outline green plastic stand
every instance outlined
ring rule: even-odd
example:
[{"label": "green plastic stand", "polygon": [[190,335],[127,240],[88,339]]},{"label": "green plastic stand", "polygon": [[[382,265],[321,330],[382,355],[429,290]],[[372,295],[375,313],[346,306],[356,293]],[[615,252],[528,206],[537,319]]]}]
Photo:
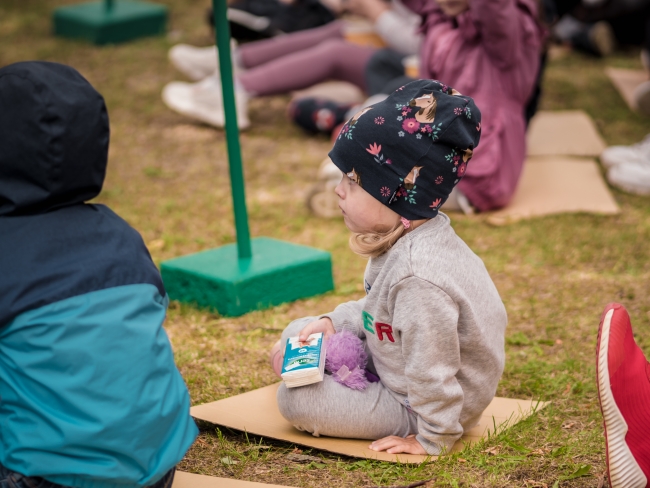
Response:
[{"label": "green plastic stand", "polygon": [[245,188],[235,101],[230,44],[230,32],[227,16],[227,0],[213,0],[216,33],[225,117],[225,126],[237,243],[167,261],[161,264],[161,272],[168,295],[173,299],[211,309],[225,316],[239,316],[251,311],[327,292],[333,289],[331,254],[321,250],[262,237],[251,240],[246,207]]},{"label": "green plastic stand", "polygon": [[216,311],[225,316],[238,316],[251,311],[323,293],[333,289],[331,254],[321,250],[268,238],[252,238],[252,258],[239,260],[236,244],[234,244],[162,262],[161,271],[166,290],[170,298],[193,304]]},{"label": "green plastic stand", "polygon": [[136,38],[164,34],[166,29],[167,15],[167,7],[147,2],[124,0],[105,0],[57,8],[53,13],[54,33],[58,36],[84,39],[98,45],[125,42]]}]

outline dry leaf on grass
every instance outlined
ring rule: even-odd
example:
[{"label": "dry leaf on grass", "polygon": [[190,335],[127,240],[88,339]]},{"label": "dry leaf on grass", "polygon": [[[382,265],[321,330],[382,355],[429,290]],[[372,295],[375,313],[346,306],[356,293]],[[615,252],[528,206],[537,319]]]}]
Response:
[{"label": "dry leaf on grass", "polygon": [[498,455],[501,449],[501,446],[493,446],[481,452],[486,453],[492,455]]},{"label": "dry leaf on grass", "polygon": [[548,485],[545,483],[536,481],[536,480],[531,479],[527,479],[526,478],[525,483],[527,487],[536,488],[548,488]]},{"label": "dry leaf on grass", "polygon": [[271,446],[259,445],[254,445],[249,447],[245,450],[247,451],[262,450],[269,449],[273,448]]},{"label": "dry leaf on grass", "polygon": [[530,451],[531,452],[527,453],[527,456],[542,456],[546,453],[544,449],[541,448]]},{"label": "dry leaf on grass", "polygon": [[290,453],[285,457],[289,460],[294,462],[303,463],[315,462],[320,463],[326,463],[329,461],[314,456],[299,454]]},{"label": "dry leaf on grass", "polygon": [[433,481],[432,479],[428,480],[424,480],[412,483],[408,485],[394,485],[382,487],[374,487],[377,488],[414,488],[423,486],[427,487],[430,486]]},{"label": "dry leaf on grass", "polygon": [[162,239],[155,239],[147,243],[147,247],[150,251],[155,250],[159,250],[163,249],[165,245],[165,241]]}]

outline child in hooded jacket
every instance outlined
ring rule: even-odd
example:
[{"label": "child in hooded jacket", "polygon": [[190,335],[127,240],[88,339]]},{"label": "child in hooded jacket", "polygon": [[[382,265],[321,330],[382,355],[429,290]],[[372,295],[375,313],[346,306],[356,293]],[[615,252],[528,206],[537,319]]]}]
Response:
[{"label": "child in hooded jacket", "polygon": [[175,467],[199,433],[189,413],[190,399],[185,383],[175,365],[171,345],[162,326],[169,301],[161,278],[139,233],[104,205],[84,203],[100,194],[106,171],[109,141],[109,120],[103,97],[72,67],[50,62],[22,62],[0,68],[0,487],[23,488],[171,488]]},{"label": "child in hooded jacket", "polygon": [[318,435],[372,439],[371,450],[436,455],[450,449],[466,430],[474,426],[492,399],[504,367],[504,334],[507,320],[505,308],[482,262],[453,231],[448,217],[438,211],[463,176],[481,135],[481,114],[472,100],[438,81],[419,80],[401,87],[385,100],[362,110],[345,124],[329,156],[344,175],[336,190],[346,225],[352,233],[350,246],[359,254],[370,257],[364,276],[365,298],[341,304],[334,311],[320,316],[303,318],[288,325],[270,355],[274,369],[279,374],[282,362],[281,346],[289,337],[299,335],[304,341],[310,333],[323,332],[326,337],[346,329],[363,340],[368,357],[367,376],[381,378],[361,391],[350,389],[326,375],[323,382],[291,389],[281,385],[277,393],[280,413],[297,428]]},{"label": "child in hooded jacket", "polygon": [[475,155],[466,177],[459,184],[458,189],[480,212],[504,206],[511,200],[520,177],[526,153],[525,134],[526,130],[525,109],[534,89],[540,66],[540,56],[545,32],[538,21],[538,1],[531,0],[404,0],[405,5],[422,16],[422,29],[424,37],[420,52],[420,77],[444,80],[461,92],[472,97],[481,108],[485,123],[482,129],[481,151]]}]

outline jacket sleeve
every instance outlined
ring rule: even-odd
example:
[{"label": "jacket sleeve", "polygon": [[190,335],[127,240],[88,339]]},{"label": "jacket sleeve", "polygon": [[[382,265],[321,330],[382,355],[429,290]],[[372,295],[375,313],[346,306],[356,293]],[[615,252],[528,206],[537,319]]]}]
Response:
[{"label": "jacket sleeve", "polygon": [[390,303],[394,303],[393,314],[393,326],[397,325],[401,332],[402,352],[404,357],[408,400],[410,407],[418,416],[418,433],[416,438],[429,454],[436,455],[445,450],[450,450],[463,433],[460,417],[464,399],[463,391],[456,377],[460,367],[460,349],[458,331],[459,310],[456,304],[443,290],[427,281],[416,277],[409,277],[394,285],[389,296]]},{"label": "jacket sleeve", "polygon": [[363,328],[363,309],[365,304],[366,296],[361,299],[356,301],[351,301],[343,303],[337,306],[334,311],[320,316],[319,318],[328,317],[332,322],[336,331],[339,332],[344,329],[355,334],[359,337],[364,337]]},{"label": "jacket sleeve", "polygon": [[470,15],[482,38],[482,44],[487,54],[502,68],[508,68],[517,62],[519,51],[521,47],[523,32],[526,21],[524,17],[529,16],[530,12],[526,12],[518,7],[516,0],[472,0],[470,4]]}]

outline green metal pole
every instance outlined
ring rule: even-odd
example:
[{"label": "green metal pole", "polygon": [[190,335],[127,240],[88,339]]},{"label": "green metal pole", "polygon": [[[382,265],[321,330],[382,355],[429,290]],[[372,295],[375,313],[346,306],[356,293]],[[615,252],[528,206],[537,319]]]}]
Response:
[{"label": "green metal pole", "polygon": [[245,190],[235,100],[230,44],[230,30],[227,18],[227,0],[213,0],[213,9],[222,87],[226,137],[228,154],[237,241],[239,259],[251,258],[252,254],[245,197]]},{"label": "green metal pole", "polygon": [[114,4],[114,0],[105,0],[105,9],[108,13],[109,12],[113,9]]}]

